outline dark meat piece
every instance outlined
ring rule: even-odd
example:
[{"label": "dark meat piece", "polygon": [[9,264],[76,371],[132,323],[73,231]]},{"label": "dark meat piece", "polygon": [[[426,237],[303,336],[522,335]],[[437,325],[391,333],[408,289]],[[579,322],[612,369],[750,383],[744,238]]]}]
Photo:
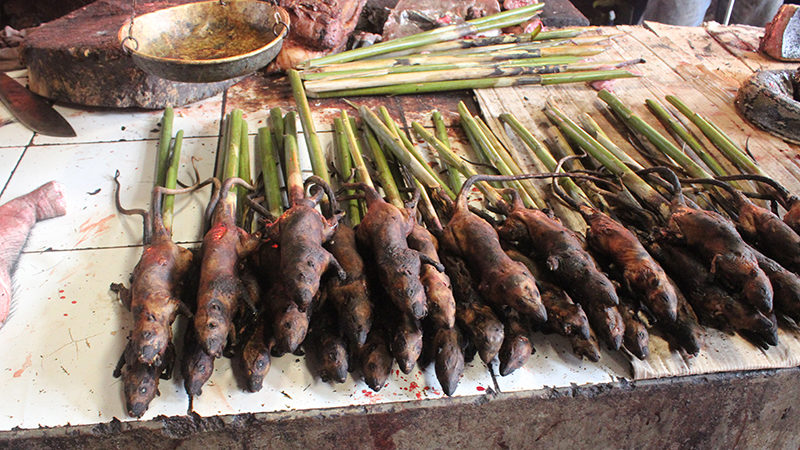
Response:
[{"label": "dark meat piece", "polygon": [[184,386],[187,393],[191,398],[202,395],[202,387],[212,375],[214,368],[214,362],[215,358],[206,353],[199,341],[193,327],[189,326],[186,331],[184,343],[182,371],[184,379]]},{"label": "dark meat piece", "polygon": [[0,234],[0,279],[0,328],[5,323],[10,310],[12,295],[11,273],[34,224],[39,221],[64,215],[66,211],[62,185],[54,181],[46,184],[27,194],[12,200],[0,206],[0,222],[2,226]]},{"label": "dark meat piece", "polygon": [[634,234],[622,225],[596,209],[583,205],[580,210],[588,224],[587,241],[593,249],[612,260],[621,269],[623,278],[633,292],[640,297],[642,302],[660,321],[674,321],[677,316],[677,294],[663,270],[646,251]]},{"label": "dark meat piece", "polygon": [[590,329],[590,335],[588,339],[585,339],[578,335],[570,335],[569,337],[572,348],[574,354],[582,358],[585,358],[591,361],[596,362],[600,360],[600,351],[598,342],[594,331]]},{"label": "dark meat piece", "polygon": [[341,223],[337,228],[331,240],[326,246],[343,268],[347,276],[344,281],[332,276],[328,282],[328,298],[335,306],[345,336],[352,346],[359,347],[365,343],[369,331],[372,325],[373,315],[373,308],[369,299],[370,295],[368,284],[364,271],[364,261],[357,251],[355,235],[353,229]]},{"label": "dark meat piece", "polygon": [[312,50],[333,50],[344,44],[354,29],[366,0],[279,0],[277,4],[289,12],[291,22],[289,38],[302,45]]},{"label": "dark meat piece", "polygon": [[247,296],[247,291],[239,276],[239,261],[247,256],[256,249],[259,243],[258,237],[252,236],[235,224],[235,209],[232,203],[227,200],[229,190],[234,185],[247,184],[237,177],[226,180],[219,192],[220,200],[213,208],[212,225],[203,238],[201,267],[197,301],[197,309],[194,319],[194,325],[201,344],[206,352],[216,358],[220,357],[229,337],[232,343],[236,341],[236,331],[232,320],[242,306],[240,300]]},{"label": "dark meat piece", "polygon": [[289,299],[284,290],[280,284],[274,284],[268,293],[268,297],[266,301],[272,317],[272,326],[275,342],[272,352],[273,355],[280,356],[286,353],[292,353],[301,345],[306,336],[309,326],[309,311],[301,311],[296,303]]},{"label": "dark meat piece", "polygon": [[427,313],[427,301],[424,289],[420,280],[421,262],[427,262],[441,269],[440,264],[421,253],[408,247],[407,238],[415,225],[415,213],[413,207],[403,211],[383,199],[374,188],[362,183],[344,187],[356,187],[364,192],[368,210],[358,228],[356,235],[360,245],[369,250],[374,257],[380,281],[394,304],[401,312],[417,319],[425,317]]},{"label": "dark meat piece", "polygon": [[326,302],[313,315],[307,338],[304,345],[312,369],[320,378],[324,382],[331,382],[342,383],[346,380],[348,372],[348,355],[344,338],[341,333],[333,306]]},{"label": "dark meat piece", "polygon": [[382,324],[376,324],[370,331],[364,345],[360,350],[361,371],[365,382],[372,390],[377,392],[383,387],[391,372],[393,362],[393,358],[389,350],[388,340]]},{"label": "dark meat piece", "polygon": [[641,360],[646,359],[649,355],[649,334],[644,324],[638,317],[636,312],[632,306],[627,302],[623,302],[617,307],[624,321],[625,329],[623,342],[626,349],[635,356]]},{"label": "dark meat piece", "polygon": [[499,352],[499,372],[502,377],[508,375],[524,365],[535,350],[529,337],[530,331],[523,317],[515,310],[509,308],[506,309],[503,322],[505,326],[505,334],[503,342]]},{"label": "dark meat piece", "polygon": [[147,410],[151,401],[159,394],[158,386],[159,378],[169,378],[174,358],[174,347],[170,344],[166,350],[163,359],[157,364],[150,365],[141,363],[138,359],[138,354],[131,341],[129,341],[114,372],[114,376],[122,378],[127,413],[132,417],[141,418]]},{"label": "dark meat piece", "polygon": [[487,364],[497,355],[504,339],[504,330],[502,322],[496,316],[490,307],[484,304],[474,287],[472,278],[463,260],[452,256],[443,256],[442,260],[453,286],[453,292],[457,302],[456,317],[459,327],[467,334],[468,340],[472,343],[479,354],[482,361]]},{"label": "dark meat piece", "polygon": [[465,182],[453,208],[453,214],[443,232],[442,246],[449,252],[464,259],[469,266],[473,275],[479,279],[478,289],[486,300],[495,303],[509,306],[537,323],[546,323],[547,315],[533,276],[523,264],[512,260],[502,249],[497,233],[490,224],[469,210],[467,200],[474,182],[493,178],[489,176],[476,175]]},{"label": "dark meat piece", "polygon": [[[303,192],[290,192],[290,208],[277,220],[267,227],[266,236],[268,240],[278,244],[280,251],[280,282],[288,298],[297,304],[302,312],[311,306],[312,301],[318,292],[322,275],[331,268],[336,270],[340,279],[345,280],[346,274],[332,254],[321,246],[333,236],[339,217],[335,216],[328,220],[315,208],[321,199],[322,193],[326,193],[332,205],[336,202],[332,192],[327,182],[313,175],[306,180],[305,186],[313,185],[312,189],[317,189],[317,194],[313,197],[306,197]],[[334,204],[332,210],[337,210]]]},{"label": "dark meat piece", "polygon": [[410,373],[414,367],[422,352],[423,342],[423,334],[419,320],[402,313],[398,314],[394,312],[393,316],[397,322],[394,329],[394,337],[391,344],[391,351],[398,363],[401,370],[406,374]]},{"label": "dark meat piece", "polygon": [[464,368],[465,361],[460,342],[461,337],[457,328],[452,327],[450,328],[441,328],[436,331],[433,344],[435,349],[435,370],[437,378],[440,383],[445,394],[449,396],[453,395],[456,389]]},{"label": "dark meat piece", "polygon": [[788,270],[796,273],[800,272],[800,236],[787,224],[769,210],[754,204],[739,192],[735,190],[738,213],[738,217],[736,221],[737,228],[744,238]]},{"label": "dark meat piece", "polygon": [[653,244],[649,247],[653,253],[670,272],[685,294],[687,299],[705,324],[723,330],[731,330],[753,333],[763,337],[763,341],[771,341],[777,343],[777,330],[768,318],[750,306],[737,300],[713,281],[713,277],[704,264],[687,249],[671,244]]},{"label": "dark meat piece", "polygon": [[269,327],[265,326],[265,319],[261,318],[257,327],[248,340],[243,349],[242,354],[242,363],[245,373],[247,387],[250,392],[257,392],[261,390],[263,385],[263,380],[268,372],[271,365],[270,354],[271,350],[274,345],[274,340],[268,333]]},{"label": "dark meat piece", "polygon": [[503,239],[520,242],[521,244],[532,248],[534,258],[544,262],[549,273],[557,284],[565,289],[573,299],[579,302],[590,301],[596,304],[615,305],[619,302],[615,287],[605,274],[601,272],[591,255],[583,248],[583,244],[573,232],[561,224],[559,220],[540,210],[525,208],[518,194],[513,190],[509,189],[504,191],[511,194],[512,202],[510,210],[505,212],[507,218],[502,226],[498,228],[498,232]]},{"label": "dark meat piece", "polygon": [[772,285],[774,292],[773,298],[775,311],[791,318],[796,322],[800,322],[800,276],[787,270],[775,261],[756,251],[754,251],[760,267],[767,275]]},{"label": "dark meat piece", "polygon": [[[422,265],[419,279],[425,288],[428,307],[428,317],[440,328],[452,328],[455,322],[455,302],[449,279],[446,273],[439,271],[431,265]],[[409,247],[420,252],[436,262],[440,262],[437,250],[438,245],[434,236],[426,229],[416,224],[408,238]]]}]

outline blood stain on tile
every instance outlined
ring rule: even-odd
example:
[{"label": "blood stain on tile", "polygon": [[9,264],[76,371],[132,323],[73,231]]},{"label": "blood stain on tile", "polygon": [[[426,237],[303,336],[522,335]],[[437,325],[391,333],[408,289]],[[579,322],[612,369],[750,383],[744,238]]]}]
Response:
[{"label": "blood stain on tile", "polygon": [[28,353],[24,362],[21,368],[15,372],[14,371],[13,377],[15,378],[19,378],[24,372],[24,371],[32,365],[31,357],[31,353]]}]

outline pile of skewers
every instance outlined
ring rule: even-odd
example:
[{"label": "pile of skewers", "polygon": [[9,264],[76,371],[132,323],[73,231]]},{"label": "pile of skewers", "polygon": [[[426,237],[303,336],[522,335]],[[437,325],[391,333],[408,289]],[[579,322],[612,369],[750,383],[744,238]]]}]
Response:
[{"label": "pile of skewers", "polygon": [[562,29],[543,31],[540,24],[532,33],[503,35],[490,37],[469,37],[480,33],[520,24],[531,20],[542,10],[543,2],[532,5],[400,38],[366,47],[309,60],[302,64],[300,74],[309,96],[317,98],[370,95],[423,93],[462,89],[471,89],[523,85],[544,85],[608,80],[636,76],[622,68],[642,61],[622,61],[586,62],[585,58],[601,54],[606,48],[601,44],[613,36],[582,36],[589,28]]}]

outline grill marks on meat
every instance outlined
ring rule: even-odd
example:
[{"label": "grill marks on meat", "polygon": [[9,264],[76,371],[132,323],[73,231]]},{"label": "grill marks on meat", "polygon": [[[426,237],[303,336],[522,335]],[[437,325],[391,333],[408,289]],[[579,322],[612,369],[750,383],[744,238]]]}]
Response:
[{"label": "grill marks on meat", "polygon": [[41,186],[28,194],[18,197],[0,206],[0,222],[2,226],[0,233],[0,284],[0,328],[5,323],[11,307],[12,293],[11,272],[15,266],[23,247],[34,224],[39,221],[61,216],[66,213],[63,187],[54,180]]}]

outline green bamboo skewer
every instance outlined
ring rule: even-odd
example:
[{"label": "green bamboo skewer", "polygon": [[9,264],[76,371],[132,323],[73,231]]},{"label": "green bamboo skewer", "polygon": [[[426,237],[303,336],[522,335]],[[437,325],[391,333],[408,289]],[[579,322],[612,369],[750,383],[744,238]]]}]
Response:
[{"label": "green bamboo skewer", "polygon": [[280,107],[275,107],[270,110],[269,123],[274,146],[274,148],[279,154],[283,152],[284,119],[282,111]]},{"label": "green bamboo skewer", "polygon": [[[345,132],[341,116],[334,119],[334,128],[336,139],[336,146],[339,162],[339,170],[345,183],[352,172],[353,166],[352,157],[350,153],[348,137]],[[346,203],[347,216],[350,220],[351,225],[354,226],[360,222],[360,209],[357,199],[351,198]],[[346,195],[351,197],[355,194],[354,190],[350,189],[346,191]]]},{"label": "green bamboo skewer", "polygon": [[615,96],[606,89],[597,94],[622,120],[625,125],[637,132],[643,135],[660,151],[669,157],[682,167],[692,176],[698,178],[707,178],[713,176],[689,157],[668,139],[639,117],[636,115]]},{"label": "green bamboo skewer", "polygon": [[[498,155],[505,165],[509,168],[512,175],[522,175],[526,173],[517,162],[506,147],[500,141],[494,133],[482,119],[477,115],[472,117],[480,130],[489,140],[495,153]],[[521,195],[525,198],[524,192],[536,208],[545,208],[547,204],[543,196],[537,186],[530,180],[519,180],[517,184],[523,188]]]},{"label": "green bamboo skewer", "polygon": [[174,115],[174,111],[171,106],[167,106],[164,111],[161,122],[161,129],[158,144],[158,148],[156,170],[156,185],[163,186],[166,180],[166,176],[169,164],[170,152],[170,144],[172,139],[172,135]]},{"label": "green bamboo skewer", "polygon": [[313,172],[327,183],[330,184],[330,176],[327,170],[326,158],[314,126],[313,119],[304,88],[298,72],[294,69],[288,70],[288,75],[292,88],[293,94],[302,125],[303,129],[303,133],[309,153]]},{"label": "green bamboo skewer", "polygon": [[439,175],[429,164],[417,147],[412,143],[408,137],[399,127],[389,114],[387,109],[383,106],[378,109],[383,118],[384,123],[394,136],[399,138],[405,148],[419,163],[422,168],[429,174],[451,199],[455,199],[456,193],[446,185]]},{"label": "green bamboo skewer", "polygon": [[375,167],[378,180],[386,196],[393,205],[399,208],[404,208],[404,203],[401,195],[392,173],[387,159],[383,150],[374,137],[370,138],[368,134],[367,140],[369,149],[371,153]]},{"label": "green bamboo skewer", "polygon": [[[443,145],[449,149],[451,149],[449,138],[444,121],[440,112],[435,110],[432,115],[432,120],[434,124],[436,137]],[[455,192],[460,191],[464,181],[463,177],[460,172],[453,167],[446,163],[444,159],[440,157],[442,166],[447,168],[448,184],[451,189]]]},{"label": "green bamboo skewer", "polygon": [[[240,157],[243,126],[242,111],[237,108],[230,113],[230,133],[227,137],[227,149],[224,172],[223,181],[235,177],[239,177],[240,163],[239,161]],[[226,201],[235,212],[237,205],[237,192],[229,192]]]},{"label": "green bamboo skewer", "polygon": [[669,204],[656,190],[637,175],[633,171],[590,135],[576,124],[554,105],[548,104],[545,114],[567,137],[580,146],[583,150],[594,158],[615,175],[621,179],[624,185],[640,199],[656,210],[665,219],[669,217]]},{"label": "green bamboo skewer", "polygon": [[[269,127],[262,127],[258,129],[258,151],[261,159],[265,198],[266,199],[267,209],[274,218],[279,217],[283,212],[283,204],[281,194],[280,178],[277,159],[275,153],[274,138]],[[280,140],[283,141],[281,134]]]},{"label": "green bamboo skewer", "polygon": [[613,142],[592,117],[589,114],[585,113],[580,116],[581,120],[581,127],[585,130],[608,150],[613,154],[621,161],[630,167],[635,170],[642,170],[644,167]]},{"label": "green bamboo skewer", "polygon": [[[284,167],[288,198],[289,198],[290,208],[296,200],[304,198],[305,196],[303,179],[300,165],[297,138],[296,130],[292,130],[293,126],[285,126],[284,143],[285,163]],[[294,125],[294,112],[288,112],[284,119],[287,124],[290,122]]]},{"label": "green bamboo skewer", "polygon": [[[557,161],[538,139],[511,113],[504,113],[499,116],[499,119],[510,127],[522,141],[528,149],[535,157],[541,161],[548,171],[555,172],[557,165]],[[577,184],[571,178],[561,178],[558,181],[570,196],[588,203],[590,199]]]},{"label": "green bamboo skewer", "polygon": [[[412,127],[416,134],[434,148],[440,156],[451,167],[455,168],[467,178],[479,174],[471,166],[467,164],[457,155],[434,136],[425,129],[422,125],[417,122],[412,122]],[[502,197],[496,189],[486,182],[483,181],[476,184],[492,205],[501,205],[504,201]]]},{"label": "green bamboo skewer", "polygon": [[718,128],[705,118],[691,110],[686,104],[676,97],[671,95],[666,97],[667,101],[674,106],[702,131],[705,136],[735,165],[744,172],[768,177],[769,176],[757,165],[726,135],[720,132]]},{"label": "green bamboo skewer", "polygon": [[365,162],[364,162],[361,150],[358,144],[349,116],[345,110],[340,110],[340,118],[342,122],[344,132],[347,139],[351,155],[356,169],[356,173],[358,181],[366,184],[371,187],[374,187]]},{"label": "green bamboo skewer", "polygon": [[351,61],[394,51],[416,48],[424,45],[461,38],[467,35],[475,34],[492,29],[516,25],[528,20],[539,12],[543,8],[544,4],[536,4],[472,20],[461,24],[447,26],[405,37],[396,39],[366,47],[308,60],[304,65],[308,67]]},{"label": "green bamboo skewer", "polygon": [[588,30],[588,28],[575,28],[571,29],[560,29],[549,31],[543,31],[521,34],[503,35],[491,37],[464,39],[459,39],[427,45],[406,50],[392,52],[381,55],[381,57],[400,57],[425,52],[441,52],[466,48],[483,47],[501,44],[533,42],[534,41],[544,41],[560,39],[568,39],[576,37]]},{"label": "green bamboo skewer", "polygon": [[[247,122],[243,120],[241,123],[241,137],[240,146],[239,169],[238,176],[252,186],[251,155],[249,141],[249,132]],[[237,188],[238,198],[239,215],[243,218],[249,205],[244,201],[248,191],[242,185]]]},{"label": "green bamboo skewer", "polygon": [[539,74],[520,76],[466,80],[455,80],[421,83],[412,83],[403,85],[368,88],[358,88],[320,93],[308,91],[308,95],[313,98],[325,98],[372,95],[394,95],[415,94],[467,89],[478,89],[530,85],[550,85],[585,82],[638,77],[630,72],[620,69],[601,70],[586,72],[572,72],[549,74]]},{"label": "green bamboo skewer", "polygon": [[[175,189],[177,186],[177,179],[180,162],[180,158],[184,133],[183,130],[179,130],[176,135],[172,149],[172,157],[171,162],[165,174],[165,181],[163,186],[169,189]],[[162,211],[162,220],[165,228],[171,235],[174,215],[174,195],[165,195],[163,200]]]}]

